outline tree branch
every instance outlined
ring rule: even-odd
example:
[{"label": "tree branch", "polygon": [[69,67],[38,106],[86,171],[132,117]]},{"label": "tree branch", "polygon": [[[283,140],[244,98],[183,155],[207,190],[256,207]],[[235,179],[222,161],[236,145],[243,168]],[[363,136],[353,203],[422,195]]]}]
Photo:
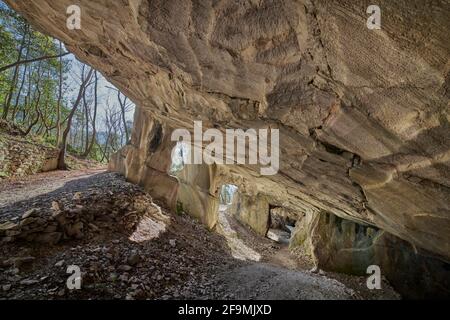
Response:
[{"label": "tree branch", "polygon": [[11,64],[1,67],[0,68],[0,72],[2,72],[6,70],[22,64],[30,63],[49,59],[62,57],[70,54],[70,52],[66,52],[66,53],[55,55],[49,55],[43,56],[36,58],[25,60],[17,61]]}]

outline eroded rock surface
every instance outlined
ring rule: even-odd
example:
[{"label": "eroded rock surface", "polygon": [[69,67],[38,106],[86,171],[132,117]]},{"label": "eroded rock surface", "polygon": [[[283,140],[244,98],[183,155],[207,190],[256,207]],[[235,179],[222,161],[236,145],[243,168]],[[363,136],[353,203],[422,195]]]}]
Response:
[{"label": "eroded rock surface", "polygon": [[[382,30],[369,30],[366,26],[366,6],[357,1],[343,0],[313,1],[251,1],[127,0],[119,1],[97,0],[80,0],[82,29],[70,31],[66,27],[66,9],[72,2],[68,0],[6,0],[9,4],[42,31],[62,40],[70,51],[99,70],[138,105],[134,134],[131,143],[117,157],[111,168],[124,172],[129,179],[142,185],[175,207],[180,197],[186,208],[212,227],[215,223],[218,191],[222,183],[235,183],[242,194],[252,198],[264,197],[271,206],[279,206],[303,215],[330,212],[339,217],[381,229],[426,250],[447,263],[450,259],[450,196],[449,103],[450,3],[446,1],[378,1],[382,14]],[[261,177],[257,168],[247,166],[217,166],[196,170],[180,183],[166,174],[170,163],[170,132],[175,128],[192,128],[194,120],[203,120],[203,128],[280,128],[280,172],[274,177]]]},{"label": "eroded rock surface", "polygon": [[330,213],[324,213],[319,215],[307,215],[296,225],[290,245],[291,249],[302,248],[304,253],[312,257],[317,268],[355,275],[367,275],[368,266],[379,266],[381,272],[398,291],[402,293],[402,297],[411,299],[436,298],[448,298],[450,284],[448,274],[448,264],[430,255],[426,252],[378,228],[360,224],[340,218]]}]

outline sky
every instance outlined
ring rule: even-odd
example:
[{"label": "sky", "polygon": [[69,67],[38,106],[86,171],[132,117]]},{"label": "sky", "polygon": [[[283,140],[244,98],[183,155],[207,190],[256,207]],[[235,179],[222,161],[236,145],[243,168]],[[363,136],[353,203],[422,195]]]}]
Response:
[{"label": "sky", "polygon": [[[105,128],[101,120],[104,118],[105,113],[106,103],[109,98],[110,105],[115,105],[119,111],[119,104],[117,98],[117,92],[108,88],[109,87],[116,88],[110,83],[98,72],[99,77],[98,94],[98,107],[97,126],[100,131]],[[75,55],[71,54],[62,59],[71,61],[72,68],[66,80],[66,84],[69,88],[64,93],[64,98],[74,102],[76,99],[81,81],[81,69],[82,63],[76,59]],[[126,121],[133,121],[135,107],[133,103],[126,115]],[[1,0],[0,1],[0,7],[7,7],[7,5]],[[127,101],[131,103],[131,99]],[[65,47],[64,50],[68,51]],[[57,42],[56,38],[54,41]]]},{"label": "sky", "polygon": [[[110,105],[115,105],[119,111],[119,105],[117,97],[117,91],[109,88],[117,88],[105,79],[99,71],[98,74],[99,78],[98,91],[98,110],[97,125],[100,131],[103,127],[102,121],[100,121],[105,115],[106,104],[109,98]],[[72,102],[76,99],[81,81],[81,70],[82,64],[72,53],[63,59],[71,61],[72,68],[66,82],[69,87],[65,94],[66,94],[65,98],[69,98]],[[127,121],[133,121],[135,107],[133,103],[132,106],[126,114]],[[126,102],[132,103],[130,99]]]}]

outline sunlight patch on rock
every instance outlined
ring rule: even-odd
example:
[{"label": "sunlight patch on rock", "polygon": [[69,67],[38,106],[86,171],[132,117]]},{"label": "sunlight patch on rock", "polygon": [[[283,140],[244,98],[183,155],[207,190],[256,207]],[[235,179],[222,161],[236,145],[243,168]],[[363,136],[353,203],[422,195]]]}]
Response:
[{"label": "sunlight patch on rock", "polygon": [[225,237],[228,245],[231,250],[232,256],[237,259],[242,260],[260,261],[261,255],[246,245],[244,243],[240,238],[239,240],[237,233],[232,228],[227,218],[226,212],[227,206],[225,205],[220,205],[219,212],[219,218],[218,229],[221,234]]},{"label": "sunlight patch on rock", "polygon": [[136,230],[132,233],[129,239],[134,242],[142,242],[150,240],[159,237],[160,234],[166,231],[166,224],[160,221],[156,221],[148,217],[143,217],[137,226]]}]

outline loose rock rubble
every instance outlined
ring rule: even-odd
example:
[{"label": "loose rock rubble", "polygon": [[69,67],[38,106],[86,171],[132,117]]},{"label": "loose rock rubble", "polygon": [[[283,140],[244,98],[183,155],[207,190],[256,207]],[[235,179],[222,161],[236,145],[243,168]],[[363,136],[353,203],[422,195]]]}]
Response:
[{"label": "loose rock rubble", "polygon": [[[13,205],[1,208],[2,218],[8,217],[1,225],[3,243],[0,249],[1,254],[0,297],[11,299],[76,299],[80,298],[113,299],[158,298],[165,296],[177,297],[180,285],[188,278],[195,281],[198,277],[233,262],[227,255],[227,250],[221,237],[208,231],[201,225],[187,216],[170,216],[153,203],[151,198],[138,187],[126,182],[116,174],[105,173],[86,179],[83,183],[86,189],[74,193],[70,192],[70,186],[58,193],[43,195],[32,201],[40,206],[29,210],[20,215]],[[138,225],[145,218],[165,226],[165,231],[156,238],[137,242],[131,241],[133,234],[139,230]],[[66,281],[69,276],[66,272],[69,265],[79,266],[82,273],[82,290],[69,291],[66,287]]]},{"label": "loose rock rubble", "polygon": [[[32,134],[26,135],[21,127],[13,123],[0,119],[0,180],[8,178],[17,178],[35,174],[41,172],[46,172],[56,169],[59,150],[51,145],[44,143],[40,137],[34,136]],[[68,154],[66,161],[69,167],[73,169],[85,169],[99,167],[99,163],[91,160],[81,159]]]},{"label": "loose rock rubble", "polygon": [[[101,72],[137,105],[131,143],[113,157],[110,166],[165,199],[177,199],[185,209],[213,227],[218,198],[216,192],[221,183],[233,183],[244,194],[241,219],[265,234],[268,211],[275,206],[292,211],[297,221],[307,216],[326,220],[333,215],[351,227],[344,235],[348,239],[325,237],[322,249],[345,243],[346,254],[337,261],[328,261],[335,253],[316,253],[316,258],[330,270],[344,270],[355,261],[358,268],[377,263],[405,295],[417,297],[448,297],[450,250],[449,100],[450,94],[449,58],[450,54],[448,1],[429,1],[423,5],[412,5],[408,0],[382,1],[382,30],[367,29],[367,2],[350,0],[212,1],[199,5],[197,1],[134,1],[78,0],[76,4],[83,8],[83,32],[61,32],[66,26],[66,10],[74,0],[5,0],[7,4],[25,17],[30,24],[61,40],[75,56]],[[177,127],[193,131],[196,121],[202,121],[202,129],[279,129],[279,166],[278,175],[260,176],[261,165],[212,165],[198,166],[186,175],[181,189],[171,177],[166,176],[173,143],[170,138]],[[377,253],[363,256],[359,239],[350,230],[367,230],[366,225],[386,232],[386,245],[376,245]],[[371,240],[372,232],[354,232]],[[333,225],[339,230],[341,221],[333,218]],[[108,21],[108,32],[100,21]],[[407,268],[410,272],[396,272]]]},{"label": "loose rock rubble", "polygon": [[[271,240],[259,238],[249,230],[232,220],[232,225],[238,232],[245,243],[262,254],[264,263],[238,260],[233,257],[224,237],[216,232],[207,230],[205,226],[184,213],[173,214],[153,203],[151,197],[139,187],[126,182],[120,175],[112,173],[101,173],[65,183],[64,187],[28,200],[1,206],[2,236],[4,240],[0,247],[0,299],[186,299],[280,298],[320,298],[349,299],[365,297],[341,283],[325,276],[289,269],[273,257],[279,248]],[[78,266],[81,273],[81,289],[68,289],[67,282],[72,273],[68,266]],[[300,292],[290,289],[300,283],[306,287]],[[279,274],[278,278],[270,280],[267,274]],[[34,208],[26,210],[27,205],[33,204]],[[249,282],[243,282],[241,277],[248,278]],[[261,286],[255,287],[256,282],[261,282]]]},{"label": "loose rock rubble", "polygon": [[[121,226],[129,229],[139,216],[144,216],[153,207],[145,208],[142,203],[151,203],[151,198],[144,194],[135,194],[137,187],[125,189],[126,186],[112,183],[114,178],[112,174],[102,183],[110,184],[111,189],[106,190],[90,188],[83,193],[78,191],[72,195],[66,194],[54,201],[47,201],[47,195],[38,198],[38,207],[29,209],[20,216],[20,212],[12,205],[3,209],[2,217],[9,219],[0,224],[0,235],[3,242],[12,242],[18,240],[48,244],[56,244],[62,240],[73,239],[81,239],[86,236],[90,237],[101,228],[109,229]],[[117,222],[122,223],[117,226]]]}]

